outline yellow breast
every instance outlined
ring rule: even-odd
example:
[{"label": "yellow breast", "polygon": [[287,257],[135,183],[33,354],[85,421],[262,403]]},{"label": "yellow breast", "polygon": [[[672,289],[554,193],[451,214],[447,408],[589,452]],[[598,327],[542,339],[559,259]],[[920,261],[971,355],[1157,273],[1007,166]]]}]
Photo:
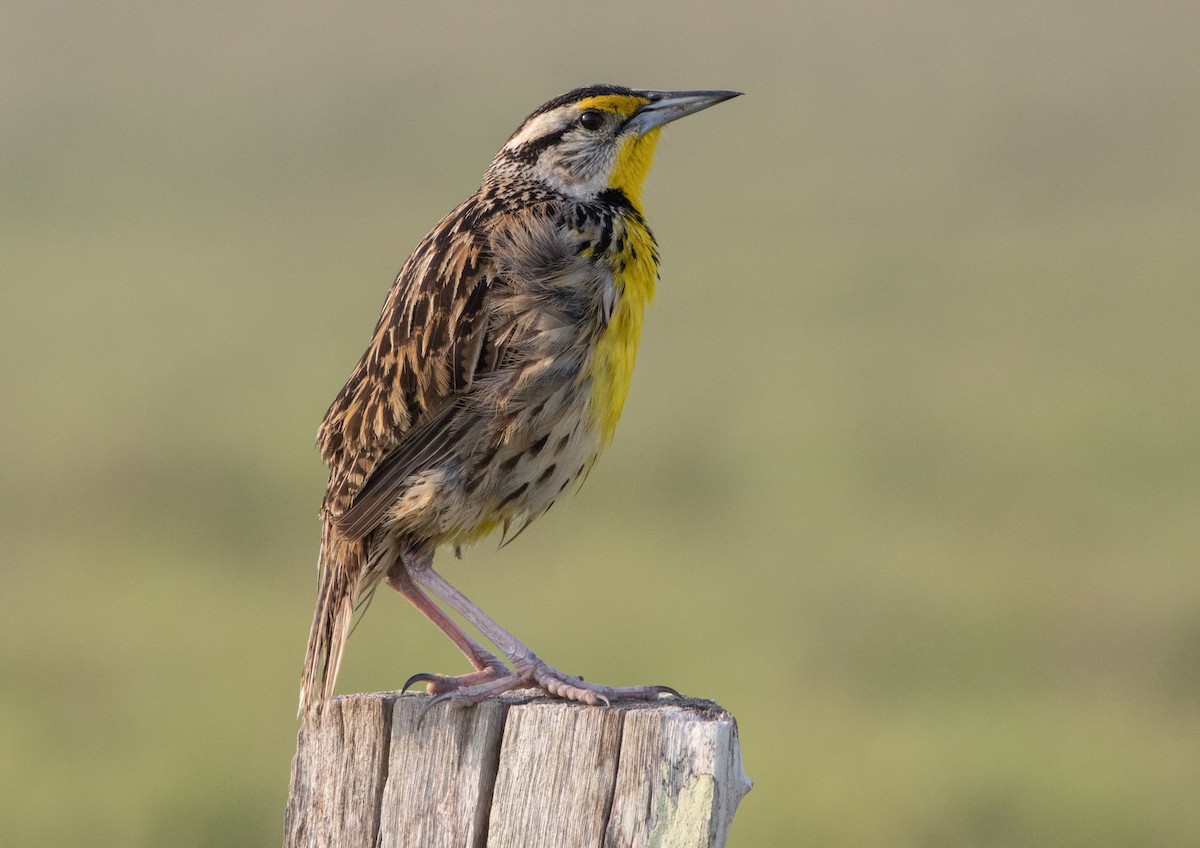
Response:
[{"label": "yellow breast", "polygon": [[655,246],[649,230],[637,219],[627,218],[624,250],[613,254],[613,276],[616,298],[608,326],[600,338],[593,357],[591,373],[591,412],[600,432],[602,449],[611,442],[624,405],[633,373],[646,305],[653,297],[658,272]]},{"label": "yellow breast", "polygon": [[[653,160],[660,132],[657,128],[641,136],[626,139],[618,154],[609,178],[609,187],[621,191],[637,213],[622,216],[625,233],[619,248],[609,255],[615,290],[615,301],[608,325],[600,338],[592,360],[590,412],[599,431],[601,449],[610,444],[621,415],[633,373],[646,305],[652,299],[658,274],[656,246],[642,216],[641,197],[644,181]],[[627,116],[646,103],[643,98],[605,96],[583,103],[580,107],[610,109]]]}]

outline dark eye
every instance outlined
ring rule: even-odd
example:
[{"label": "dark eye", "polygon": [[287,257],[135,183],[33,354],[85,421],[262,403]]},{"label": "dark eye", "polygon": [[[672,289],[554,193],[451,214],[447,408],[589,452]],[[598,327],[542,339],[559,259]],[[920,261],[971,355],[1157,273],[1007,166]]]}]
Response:
[{"label": "dark eye", "polygon": [[599,130],[605,121],[601,112],[594,110],[587,110],[582,113],[579,118],[579,122],[580,126],[589,131]]}]

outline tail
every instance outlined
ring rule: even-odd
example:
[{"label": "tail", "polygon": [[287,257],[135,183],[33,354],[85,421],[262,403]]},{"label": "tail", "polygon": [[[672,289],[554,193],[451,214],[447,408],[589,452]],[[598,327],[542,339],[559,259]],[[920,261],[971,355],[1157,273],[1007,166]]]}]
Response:
[{"label": "tail", "polygon": [[325,516],[319,560],[319,584],[317,601],[308,641],[301,685],[299,710],[301,715],[309,705],[332,695],[340,664],[353,621],[359,583],[366,568],[366,542],[362,539],[348,540],[338,533],[330,516]]}]

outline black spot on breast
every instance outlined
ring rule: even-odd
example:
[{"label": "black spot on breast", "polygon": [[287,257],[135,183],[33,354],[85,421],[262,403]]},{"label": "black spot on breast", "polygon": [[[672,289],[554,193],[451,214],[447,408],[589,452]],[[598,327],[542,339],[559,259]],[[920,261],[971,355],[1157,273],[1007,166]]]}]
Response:
[{"label": "black spot on breast", "polygon": [[603,253],[607,251],[612,240],[613,234],[613,219],[609,216],[605,216],[601,233],[596,243],[596,253]]},{"label": "black spot on breast", "polygon": [[640,219],[641,217],[626,194],[619,188],[609,188],[596,197],[597,204],[617,210],[624,214],[631,214],[636,216]]},{"label": "black spot on breast", "polygon": [[541,485],[547,482],[553,475],[556,472],[557,468],[556,464],[552,464],[545,469],[545,470],[538,478],[536,482],[537,485]]},{"label": "black spot on breast", "polygon": [[530,455],[536,457],[544,448],[550,436],[546,435],[531,444],[529,450]]}]

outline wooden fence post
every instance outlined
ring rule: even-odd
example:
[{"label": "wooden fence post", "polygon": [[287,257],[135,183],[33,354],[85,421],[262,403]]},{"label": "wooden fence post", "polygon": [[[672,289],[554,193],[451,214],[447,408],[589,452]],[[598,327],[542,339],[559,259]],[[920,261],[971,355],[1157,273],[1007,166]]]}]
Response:
[{"label": "wooden fence post", "polygon": [[513,693],[464,710],[433,707],[418,726],[418,717],[429,696],[392,693],[343,696],[309,707],[299,733],[285,822],[284,848],[437,848],[443,846],[478,848],[640,848],[644,846],[723,846],[738,803],[751,786],[742,766],[735,718],[711,701],[664,699],[655,704],[619,703],[610,708],[585,706],[525,693]]}]

